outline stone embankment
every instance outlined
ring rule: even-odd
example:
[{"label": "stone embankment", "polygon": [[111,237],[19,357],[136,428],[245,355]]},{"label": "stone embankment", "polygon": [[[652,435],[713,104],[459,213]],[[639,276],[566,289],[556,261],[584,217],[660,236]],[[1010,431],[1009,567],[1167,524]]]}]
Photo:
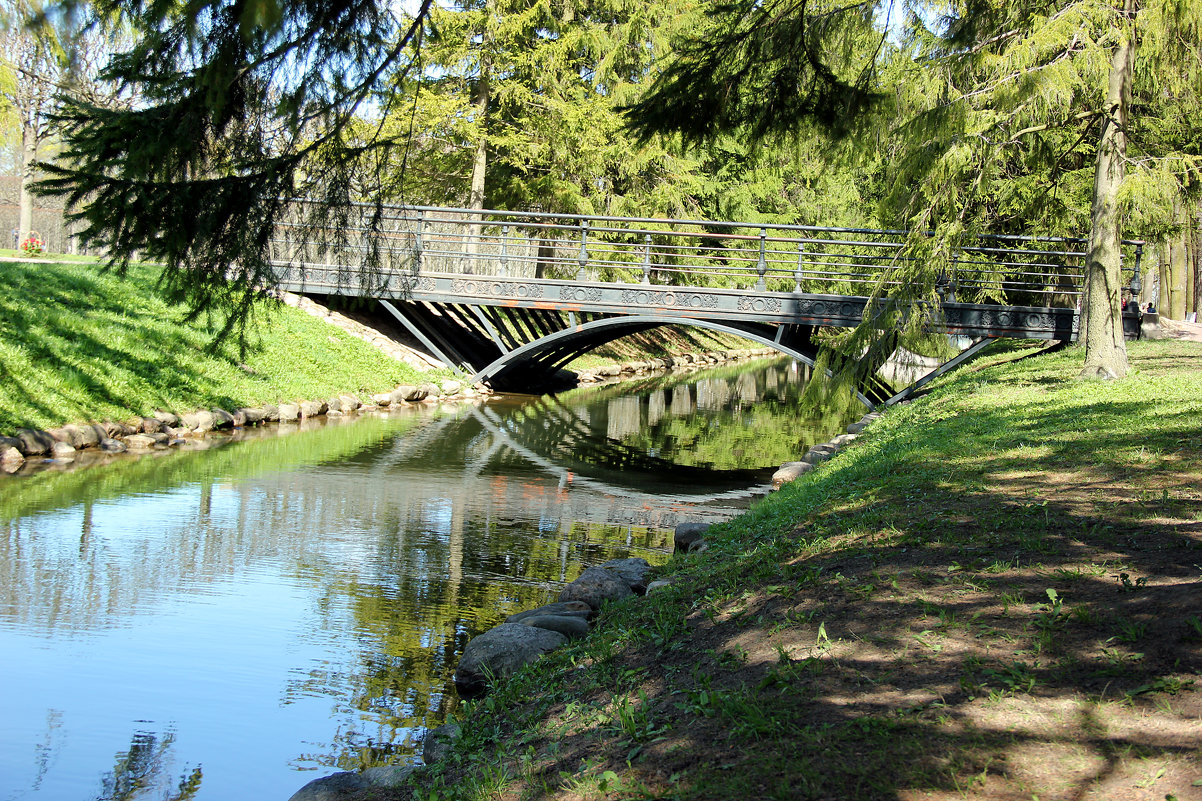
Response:
[{"label": "stone embankment", "polygon": [[879,412],[872,412],[865,415],[858,421],[847,426],[846,433],[837,436],[827,442],[814,445],[802,457],[800,461],[787,462],[781,465],[772,477],[773,488],[778,489],[782,486],[817,468],[821,464],[828,460],[841,449],[855,441],[863,430],[883,414]]},{"label": "stone embankment", "polygon": [[377,393],[366,399],[348,393],[322,400],[305,400],[230,411],[219,408],[197,410],[182,414],[159,410],[149,417],[139,417],[117,422],[73,424],[49,430],[21,429],[13,436],[0,436],[0,471],[13,474],[27,465],[72,462],[80,450],[95,449],[110,453],[154,451],[181,446],[212,431],[253,426],[268,422],[292,422],[321,416],[336,417],[363,411],[448,400],[469,399],[492,393],[485,386],[469,387],[458,381],[445,381],[440,384],[402,385],[387,393]]}]

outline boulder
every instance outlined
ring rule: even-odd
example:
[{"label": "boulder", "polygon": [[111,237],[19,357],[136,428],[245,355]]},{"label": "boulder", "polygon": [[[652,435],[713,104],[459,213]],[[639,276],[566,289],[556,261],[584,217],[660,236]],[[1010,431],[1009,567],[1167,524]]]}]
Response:
[{"label": "boulder", "polygon": [[568,602],[557,602],[548,604],[529,610],[511,615],[506,619],[505,623],[518,623],[529,617],[544,615],[587,617],[592,616],[594,609],[583,601],[570,601]]},{"label": "boulder", "polygon": [[422,757],[427,766],[446,761],[454,749],[454,742],[461,734],[461,728],[458,724],[446,723],[429,730],[423,740]]},{"label": "boulder", "polygon": [[393,403],[402,402],[419,402],[425,399],[428,393],[423,387],[408,385],[400,385],[391,394]]},{"label": "boulder", "polygon": [[263,420],[270,422],[280,422],[280,406],[273,404],[267,404],[263,406],[263,411],[264,415]]},{"label": "boulder", "polygon": [[71,457],[77,452],[76,449],[67,442],[56,442],[52,448],[51,453],[55,458],[60,458]]},{"label": "boulder", "polygon": [[392,402],[392,393],[377,393],[370,396],[375,405],[383,407],[390,406]]},{"label": "boulder", "polygon": [[282,422],[292,422],[297,420],[299,416],[299,405],[292,403],[281,403],[278,408],[278,420]]},{"label": "boulder", "polygon": [[859,435],[868,425],[868,423],[858,422],[847,425],[846,431],[848,435]]},{"label": "boulder", "polygon": [[152,416],[157,420],[166,425],[174,427],[180,424],[179,418],[175,413],[159,410],[154,412]]},{"label": "boulder", "polygon": [[6,472],[14,472],[22,466],[25,461],[25,457],[17,447],[10,446],[0,447],[0,468]]},{"label": "boulder", "polygon": [[564,635],[545,629],[519,624],[503,623],[473,639],[467,644],[453,677],[459,694],[469,697],[483,692],[491,678],[503,678],[513,675],[521,668],[565,643],[567,639]]},{"label": "boulder", "polygon": [[558,601],[583,601],[593,608],[599,610],[605,602],[621,600],[635,593],[622,578],[613,572],[597,567],[589,567],[575,580],[569,584],[561,591]]},{"label": "boulder", "polygon": [[262,408],[244,408],[238,409],[235,415],[241,414],[247,425],[256,425],[262,422],[267,418],[268,414],[267,410]]},{"label": "boulder", "polygon": [[620,577],[637,594],[645,594],[648,575],[653,567],[644,559],[635,557],[627,558],[610,560],[598,566],[603,569],[611,571]]},{"label": "boulder", "polygon": [[68,437],[68,442],[74,447],[78,449],[96,446],[104,436],[104,432],[94,425],[89,424],[80,426],[70,425],[64,427],[64,431]]},{"label": "boulder", "polygon": [[114,438],[106,438],[100,441],[99,446],[100,450],[111,453],[118,453],[125,452],[127,449],[124,443]]},{"label": "boulder", "polygon": [[589,631],[589,625],[586,617],[569,615],[534,615],[522,619],[519,624],[543,629],[561,634],[570,639],[575,639],[586,635]]},{"label": "boulder", "polygon": [[299,405],[299,409],[300,417],[307,418],[322,415],[329,409],[328,404],[324,401],[302,401]]},{"label": "boulder", "polygon": [[814,464],[806,462],[788,462],[783,464],[772,476],[772,483],[774,488],[778,488],[784,484],[791,482],[808,472],[814,469]]},{"label": "boulder", "polygon": [[836,451],[836,449],[824,446],[814,446],[802,457],[802,461],[813,465],[817,465],[828,460]]},{"label": "boulder", "polygon": [[233,415],[229,412],[220,408],[213,408],[209,413],[213,416],[213,429],[222,429],[234,427],[237,423]]},{"label": "boulder", "polygon": [[371,786],[368,780],[359,774],[352,772],[339,772],[310,782],[304,786],[290,797],[289,801],[343,801],[347,796],[367,789]]},{"label": "boulder", "polygon": [[329,398],[326,402],[326,414],[333,412],[342,412],[341,400],[337,396]]},{"label": "boulder", "polygon": [[402,786],[411,775],[416,771],[417,767],[413,765],[385,765],[366,768],[361,775],[368,783],[369,787],[386,788],[396,788]]},{"label": "boulder", "polygon": [[164,423],[156,418],[150,417],[141,418],[140,428],[142,433],[150,434],[157,433],[163,430]]},{"label": "boulder", "polygon": [[428,399],[432,397],[436,397],[439,393],[439,388],[432,383],[424,383],[417,388],[419,393],[422,393],[422,399]]},{"label": "boulder", "polygon": [[687,552],[691,544],[702,539],[705,534],[709,529],[711,524],[695,522],[684,522],[676,525],[674,535],[674,547],[676,552]]},{"label": "boulder", "polygon": [[19,442],[19,448],[23,455],[40,455],[49,452],[56,440],[47,431],[25,428],[18,430],[16,437]]},{"label": "boulder", "polygon": [[135,428],[122,422],[107,420],[100,424],[100,428],[104,431],[107,437],[111,438],[115,438],[129,435],[137,432]]},{"label": "boulder", "polygon": [[345,413],[358,410],[362,405],[361,400],[356,396],[352,394],[341,394],[338,398],[340,405],[340,410]]},{"label": "boulder", "polygon": [[847,446],[857,439],[857,434],[841,434],[831,439],[831,444],[841,448]]},{"label": "boulder", "polygon": [[181,424],[191,431],[198,433],[204,433],[214,428],[215,421],[212,413],[205,410],[201,410],[196,412],[186,413],[181,416]]},{"label": "boulder", "polygon": [[128,449],[134,451],[143,451],[152,449],[157,443],[153,436],[145,434],[134,434],[125,439],[125,443]]}]

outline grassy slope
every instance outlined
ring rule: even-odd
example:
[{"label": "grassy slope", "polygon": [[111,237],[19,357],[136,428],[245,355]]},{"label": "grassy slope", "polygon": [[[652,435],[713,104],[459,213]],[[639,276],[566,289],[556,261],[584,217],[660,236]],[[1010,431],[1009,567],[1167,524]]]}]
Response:
[{"label": "grassy slope", "polygon": [[289,399],[316,398],[347,391],[380,392],[402,383],[430,380],[430,374],[420,374],[328,324],[287,306],[272,309],[260,319],[258,346],[243,359],[232,342],[214,348],[211,331],[202,321],[184,324],[180,310],[168,306],[154,290],[155,272],[149,267],[134,267],[126,280],[102,273],[97,265],[85,262],[63,263],[0,262],[0,434],[25,426],[50,427],[78,420],[121,419],[159,409],[185,411],[208,406],[235,407]]},{"label": "grassy slope", "polygon": [[673,588],[608,609],[594,635],[551,655],[469,710],[458,756],[422,780],[421,798],[793,798],[1202,799],[1202,517],[1202,344],[1133,343],[1133,375],[1123,383],[1076,382],[1082,354],[1074,350],[959,372],[913,403],[892,411],[831,462],[716,530],[710,552],[672,561]]}]

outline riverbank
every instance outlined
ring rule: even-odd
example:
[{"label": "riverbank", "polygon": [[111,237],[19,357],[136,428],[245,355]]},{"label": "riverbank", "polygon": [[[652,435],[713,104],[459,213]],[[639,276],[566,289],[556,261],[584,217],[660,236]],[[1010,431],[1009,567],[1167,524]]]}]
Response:
[{"label": "riverbank", "polygon": [[[47,430],[75,424],[96,429],[74,442],[95,445],[103,440],[165,433],[152,422],[157,417],[178,425],[174,417],[217,410],[216,424],[234,424],[240,410],[266,412],[252,419],[274,419],[280,407],[326,404],[338,411],[341,404],[330,400],[351,394],[348,404],[387,404],[383,397],[403,388],[425,387],[424,396],[456,395],[440,390],[450,382],[462,388],[461,378],[362,323],[302,298],[287,295],[283,304],[258,308],[250,350],[241,354],[233,341],[213,344],[221,320],[209,317],[190,322],[156,290],[156,268],[134,264],[125,279],[103,272],[99,263],[83,257],[63,260],[5,258],[0,273],[0,411],[0,435],[15,437],[21,429]],[[612,345],[609,360],[593,355],[587,364],[609,366],[584,374],[588,381],[605,380],[600,371],[637,374],[671,363],[673,355],[689,354],[688,363],[714,363],[734,357],[719,347],[731,344],[706,332],[669,332],[655,342],[654,354],[668,356],[655,362],[629,360],[632,344]],[[5,440],[26,456],[48,452],[50,441],[34,449]]]},{"label": "riverbank", "polygon": [[835,458],[783,488],[744,516],[710,530],[707,551],[673,559],[664,574],[671,587],[606,609],[594,634],[545,658],[466,711],[463,732],[450,756],[417,775],[417,788],[362,798],[1006,798],[1202,799],[1202,687],[1202,347],[1192,342],[1132,342],[1130,379],[1109,383],[1075,381],[1082,355],[1074,349],[1031,357],[1013,345],[937,383],[930,393],[883,416]]}]

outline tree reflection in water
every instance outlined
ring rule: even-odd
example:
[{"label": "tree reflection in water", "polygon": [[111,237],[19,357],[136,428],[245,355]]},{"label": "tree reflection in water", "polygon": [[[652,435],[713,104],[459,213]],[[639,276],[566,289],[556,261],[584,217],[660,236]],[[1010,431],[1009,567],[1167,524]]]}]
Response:
[{"label": "tree reflection in water", "polygon": [[[175,783],[170,777],[173,759],[170,752],[175,740],[175,733],[170,730],[160,736],[149,732],[134,732],[128,750],[118,752],[113,769],[102,777],[100,794],[93,801],[134,801],[153,797],[165,801],[187,801],[195,797],[201,786],[203,776],[200,765],[185,771]],[[164,792],[162,788],[174,786]]]}]

